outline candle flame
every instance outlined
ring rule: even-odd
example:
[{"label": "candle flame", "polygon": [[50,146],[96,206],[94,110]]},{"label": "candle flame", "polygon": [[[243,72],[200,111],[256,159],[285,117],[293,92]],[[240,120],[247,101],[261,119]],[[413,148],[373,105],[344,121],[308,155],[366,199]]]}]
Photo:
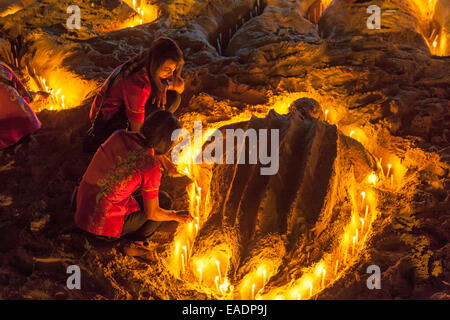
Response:
[{"label": "candle flame", "polygon": [[200,267],[198,268],[199,274],[199,282],[202,283],[202,268]]}]

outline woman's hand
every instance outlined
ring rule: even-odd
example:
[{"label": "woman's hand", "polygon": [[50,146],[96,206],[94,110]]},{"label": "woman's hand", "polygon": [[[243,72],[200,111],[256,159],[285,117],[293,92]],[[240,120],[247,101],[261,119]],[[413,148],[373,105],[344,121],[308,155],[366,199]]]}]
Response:
[{"label": "woman's hand", "polygon": [[161,82],[162,85],[162,89],[158,91],[156,95],[154,96],[152,100],[152,104],[154,104],[156,101],[156,107],[161,109],[165,110],[166,100],[166,96],[167,90],[169,86],[168,82],[164,79],[162,79]]}]

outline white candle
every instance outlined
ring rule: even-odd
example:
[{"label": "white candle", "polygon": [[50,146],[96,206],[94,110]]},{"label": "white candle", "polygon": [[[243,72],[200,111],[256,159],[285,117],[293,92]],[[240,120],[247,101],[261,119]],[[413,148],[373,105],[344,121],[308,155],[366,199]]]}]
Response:
[{"label": "white candle", "polygon": [[327,115],[329,111],[327,108],[325,111],[325,121],[327,121]]},{"label": "white candle", "polygon": [[322,274],[322,281],[321,283],[323,289],[325,286],[325,281],[326,271],[327,270],[323,269]]},{"label": "white candle", "polygon": [[353,236],[353,240],[352,251],[352,255],[354,255],[355,243],[355,236]]},{"label": "white candle", "polygon": [[214,261],[216,262],[216,264],[218,272],[219,279],[221,282],[221,275],[220,264],[218,260]]},{"label": "white candle", "polygon": [[363,207],[365,199],[366,194],[365,194],[364,190],[362,193],[361,191],[362,198],[362,202],[361,207]]},{"label": "white candle", "polygon": [[346,264],[347,254],[347,250],[348,252],[346,244],[344,244],[344,265]]},{"label": "white candle", "polygon": [[215,283],[217,291],[221,291],[219,289],[218,280],[219,282],[219,278],[217,275],[215,278]]},{"label": "white candle", "polygon": [[199,281],[201,285],[202,282],[202,268],[200,267],[198,268],[199,274]]},{"label": "white candle", "polygon": [[182,274],[184,274],[185,268],[184,256],[185,255],[181,254],[182,269]]}]

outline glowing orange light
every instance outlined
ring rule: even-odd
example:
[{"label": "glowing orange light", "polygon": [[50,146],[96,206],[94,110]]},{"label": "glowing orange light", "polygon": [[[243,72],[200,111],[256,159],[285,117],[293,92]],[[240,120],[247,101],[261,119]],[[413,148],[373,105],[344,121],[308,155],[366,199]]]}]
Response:
[{"label": "glowing orange light", "polygon": [[310,288],[309,293],[309,297],[311,298],[312,297],[313,287],[312,283],[309,281],[308,280],[308,284]]},{"label": "glowing orange light", "polygon": [[221,280],[221,275],[220,264],[218,260],[214,261],[216,262],[216,264],[218,272],[219,280]]},{"label": "glowing orange light", "polygon": [[182,267],[182,271],[183,275],[185,271],[185,263],[184,258],[185,260],[184,255],[182,252],[181,257]]},{"label": "glowing orange light", "polygon": [[321,283],[323,289],[325,286],[325,279],[326,271],[324,268],[322,271],[322,281]]},{"label": "glowing orange light", "polygon": [[200,267],[198,268],[199,276],[199,282],[201,285],[202,281],[202,268]]},{"label": "glowing orange light", "polygon": [[251,300],[254,300],[255,294],[255,285],[253,282],[252,287]]},{"label": "glowing orange light", "polygon": [[386,176],[387,177],[389,177],[389,174],[392,166],[389,162],[388,166],[388,170]]},{"label": "glowing orange light", "polygon": [[218,283],[219,280],[219,276],[216,276],[215,279],[215,283],[217,291],[220,291]]},{"label": "glowing orange light", "polygon": [[372,173],[370,174],[368,179],[370,183],[373,183],[371,184],[376,185],[377,179],[377,177],[375,173]]},{"label": "glowing orange light", "polygon": [[352,251],[352,255],[354,255],[355,243],[355,236],[353,236],[353,240]]}]

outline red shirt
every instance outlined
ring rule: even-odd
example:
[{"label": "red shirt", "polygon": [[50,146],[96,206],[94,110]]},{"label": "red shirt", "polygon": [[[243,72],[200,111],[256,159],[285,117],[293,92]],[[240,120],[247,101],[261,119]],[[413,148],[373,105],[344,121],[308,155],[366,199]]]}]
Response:
[{"label": "red shirt", "polygon": [[12,70],[1,64],[0,65],[0,77],[14,83],[15,88],[8,85],[0,81],[0,149],[2,149],[12,145],[19,141],[21,138],[34,132],[41,127],[41,123],[29,105],[28,106],[29,101],[28,97],[21,96],[27,94],[27,91],[20,80],[17,77]]},{"label": "red shirt", "polygon": [[[102,114],[104,120],[107,121],[118,111],[120,107],[125,107],[128,119],[139,123],[143,123],[145,118],[145,105],[151,93],[151,83],[148,76],[146,68],[141,68],[143,69],[125,78],[119,74],[117,80],[108,91],[107,95],[103,101]],[[93,123],[99,108],[99,104],[104,91],[108,83],[109,77],[105,82],[101,90],[97,95],[93,102],[90,113],[91,122]],[[114,74],[117,70],[123,66],[123,64],[115,69],[111,74]]]},{"label": "red shirt", "polygon": [[136,200],[132,197],[132,193],[140,187],[142,188],[142,195],[144,199],[153,199],[158,197],[161,175],[159,162],[153,155],[153,149],[146,149],[140,145],[138,134],[120,130],[114,133],[97,151],[85,173],[78,189],[77,198],[77,210],[75,216],[75,223],[84,230],[99,235],[119,238],[123,227],[124,217],[131,213],[142,210]]}]

